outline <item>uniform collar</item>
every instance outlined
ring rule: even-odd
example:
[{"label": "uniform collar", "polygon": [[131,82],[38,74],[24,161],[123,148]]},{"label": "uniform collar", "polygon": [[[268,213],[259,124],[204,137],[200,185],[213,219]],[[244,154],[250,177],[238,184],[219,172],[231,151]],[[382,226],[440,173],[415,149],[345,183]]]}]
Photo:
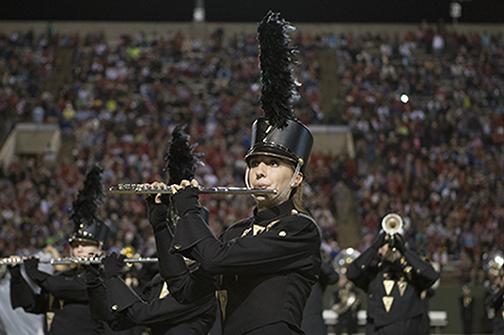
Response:
[{"label": "uniform collar", "polygon": [[290,199],[277,206],[265,209],[258,211],[256,207],[254,210],[254,220],[255,224],[267,223],[272,220],[278,217],[286,214],[290,214],[294,208],[293,201]]}]

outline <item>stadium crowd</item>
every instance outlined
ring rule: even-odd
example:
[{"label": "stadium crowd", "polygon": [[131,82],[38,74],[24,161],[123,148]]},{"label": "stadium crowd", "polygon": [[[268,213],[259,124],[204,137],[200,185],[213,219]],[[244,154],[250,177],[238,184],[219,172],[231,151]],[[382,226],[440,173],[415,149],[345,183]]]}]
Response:
[{"label": "stadium crowd", "polygon": [[[368,245],[376,232],[381,217],[392,210],[405,217],[407,239],[412,246],[444,264],[454,261],[460,262],[465,275],[475,277],[483,253],[504,246],[504,151],[504,36],[485,33],[459,33],[422,25],[417,30],[404,34],[296,34],[295,42],[300,50],[300,96],[296,103],[296,115],[306,123],[333,123],[335,118],[351,127],[356,149],[355,158],[313,154],[306,192],[307,206],[322,227],[327,249],[335,249],[338,201],[348,201],[340,190],[348,187],[354,194],[362,237],[361,249]],[[244,155],[249,146],[249,126],[258,113],[258,99],[260,95],[257,42],[254,35],[225,36],[225,30],[215,30],[207,40],[190,39],[183,34],[122,36],[118,41],[109,41],[102,35],[71,35],[20,33],[0,36],[0,117],[11,122],[58,123],[66,135],[75,137],[70,153],[54,166],[40,157],[23,157],[0,174],[0,252],[5,256],[20,252],[29,253],[49,243],[58,243],[73,229],[68,222],[72,203],[86,170],[96,161],[104,166],[105,185],[159,180],[170,132],[176,123],[186,123],[207,165],[198,168],[198,176],[204,185],[243,185]],[[133,245],[142,255],[150,255],[156,248],[145,214],[145,204],[139,196],[107,196],[101,208],[102,215],[114,230],[113,246]],[[337,61],[337,84],[333,92],[338,102],[338,116],[326,115],[320,108],[320,68],[316,52],[329,49]],[[209,202],[213,231],[218,234],[226,224],[246,215],[247,199],[218,197]],[[56,92],[48,92],[45,80],[54,73],[56,48],[72,48],[71,80]]]}]

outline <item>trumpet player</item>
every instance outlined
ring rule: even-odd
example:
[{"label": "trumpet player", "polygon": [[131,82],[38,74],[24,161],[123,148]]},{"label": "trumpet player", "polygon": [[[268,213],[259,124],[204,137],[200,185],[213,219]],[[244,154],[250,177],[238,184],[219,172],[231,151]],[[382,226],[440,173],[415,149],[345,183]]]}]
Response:
[{"label": "trumpet player", "polygon": [[[21,274],[20,264],[10,268],[11,278],[11,304],[13,308],[22,307],[25,311],[36,314],[46,314],[46,330],[49,335],[65,335],[70,334],[75,335],[106,334],[106,328],[103,322],[93,319],[89,310],[88,297],[85,284],[81,277],[81,268],[72,268],[55,275],[51,275],[38,269],[39,260],[35,258],[29,258],[23,262],[27,277],[40,288],[40,292],[34,293]],[[95,214],[98,199],[101,195],[101,168],[93,167],[86,177],[84,187],[79,193],[73,204],[73,212],[71,219],[75,225],[75,230],[69,240],[72,256],[77,257],[93,257],[101,254],[108,232],[108,227],[99,220]]]},{"label": "trumpet player", "polygon": [[504,255],[500,252],[498,252],[488,261],[487,268],[488,275],[491,282],[491,292],[485,303],[487,308],[491,311],[493,318],[492,326],[493,330],[493,334],[504,334],[504,270],[503,266],[504,262]]},{"label": "trumpet player", "polygon": [[366,334],[392,335],[409,334],[426,334],[429,330],[425,328],[425,304],[422,299],[425,295],[424,291],[430,288],[440,276],[430,264],[415,253],[406,247],[402,233],[402,219],[396,214],[386,216],[382,222],[383,231],[378,234],[372,245],[350,264],[347,273],[348,278],[358,287],[364,290],[368,295]]}]

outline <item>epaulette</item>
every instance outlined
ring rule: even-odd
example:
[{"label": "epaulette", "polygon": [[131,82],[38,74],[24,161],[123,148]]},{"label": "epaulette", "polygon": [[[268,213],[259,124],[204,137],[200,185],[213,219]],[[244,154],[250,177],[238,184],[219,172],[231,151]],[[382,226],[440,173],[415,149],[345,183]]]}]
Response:
[{"label": "epaulette", "polygon": [[232,229],[237,228],[241,226],[244,226],[250,223],[253,218],[254,217],[250,216],[232,224],[226,228],[226,231]]},{"label": "epaulette", "polygon": [[291,212],[291,215],[300,216],[307,219],[313,223],[317,229],[317,230],[321,239],[322,236],[322,232],[320,227],[313,217],[305,213],[299,211],[295,209],[294,208]]}]

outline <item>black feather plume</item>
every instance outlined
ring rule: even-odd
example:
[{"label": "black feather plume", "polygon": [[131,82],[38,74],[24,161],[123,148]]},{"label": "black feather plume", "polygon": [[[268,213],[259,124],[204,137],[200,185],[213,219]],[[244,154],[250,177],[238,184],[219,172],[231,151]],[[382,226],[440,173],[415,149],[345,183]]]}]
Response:
[{"label": "black feather plume", "polygon": [[286,120],[295,118],[293,111],[293,99],[297,94],[297,88],[298,84],[294,77],[293,70],[293,66],[296,62],[296,56],[297,50],[289,46],[290,41],[289,32],[295,29],[277,13],[269,11],[260,23],[258,27],[258,37],[260,52],[260,59],[262,90],[261,105],[266,117],[274,127],[283,128],[286,124]]},{"label": "black feather plume", "polygon": [[86,176],[83,187],[79,192],[77,198],[73,203],[73,211],[70,218],[78,228],[82,224],[86,226],[90,225],[99,220],[96,214],[98,205],[103,196],[103,188],[101,180],[101,176],[103,169],[95,164],[91,169]]},{"label": "black feather plume", "polygon": [[165,157],[165,166],[163,170],[164,179],[169,179],[169,184],[179,184],[183,179],[190,180],[195,177],[194,176],[196,166],[202,164],[201,158],[202,154],[193,153],[193,149],[197,146],[190,144],[190,135],[184,131],[184,126],[178,124],[173,131],[169,149]]}]

